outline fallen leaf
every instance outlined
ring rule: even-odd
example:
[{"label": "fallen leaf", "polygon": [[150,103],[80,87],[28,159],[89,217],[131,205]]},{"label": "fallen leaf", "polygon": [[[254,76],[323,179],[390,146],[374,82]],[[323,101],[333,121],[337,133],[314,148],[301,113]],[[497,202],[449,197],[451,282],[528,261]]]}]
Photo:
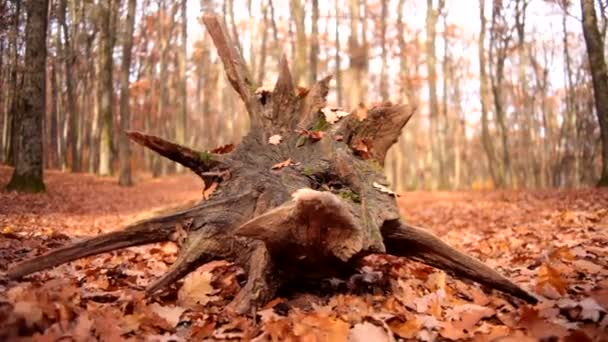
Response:
[{"label": "fallen leaf", "polygon": [[203,190],[202,194],[204,200],[209,200],[219,185],[219,183],[217,182],[213,182],[210,186]]},{"label": "fallen leaf", "polygon": [[215,148],[210,151],[211,153],[220,154],[226,154],[231,152],[235,149],[235,145],[233,144],[227,144]]},{"label": "fallen leaf", "polygon": [[337,108],[334,108],[326,107],[320,110],[325,115],[325,120],[330,124],[334,124],[342,118],[349,115],[350,113],[342,111]]},{"label": "fallen leaf", "polygon": [[149,306],[152,311],[160,317],[166,320],[171,326],[175,327],[179,324],[181,316],[186,310],[185,308],[178,306],[163,306],[157,303],[154,303]]},{"label": "fallen leaf", "polygon": [[394,333],[400,337],[408,340],[414,338],[422,328],[423,323],[415,315],[411,315],[406,319],[404,320],[397,318],[389,320],[388,325]]},{"label": "fallen leaf", "polygon": [[381,342],[385,341],[387,342],[395,340],[387,332],[384,328],[376,325],[369,322],[362,322],[354,325],[350,330],[348,337],[348,342],[361,342],[376,341]]},{"label": "fallen leaf", "polygon": [[277,163],[272,166],[272,169],[275,170],[281,169],[289,166],[292,164],[292,160],[290,159],[288,159],[282,162]]},{"label": "fallen leaf", "polygon": [[580,271],[584,273],[588,273],[597,274],[603,271],[605,271],[605,268],[601,266],[587,260],[581,259],[572,262],[573,266]]},{"label": "fallen leaf", "polygon": [[537,292],[549,298],[555,299],[565,294],[568,287],[566,281],[562,277],[559,271],[550,265],[545,263],[539,268],[538,273],[536,284],[536,288]]},{"label": "fallen leaf", "polygon": [[556,337],[560,338],[565,336],[569,330],[557,324],[549,322],[540,316],[538,310],[527,306],[525,306],[520,309],[520,315],[519,324],[528,330],[532,336],[541,339]]},{"label": "fallen leaf", "polygon": [[178,302],[181,306],[190,307],[197,304],[204,305],[219,298],[214,295],[218,292],[211,284],[214,275],[209,271],[200,272],[199,269],[187,275],[184,279],[183,285],[178,292]]},{"label": "fallen leaf", "polygon": [[277,134],[273,135],[268,139],[269,144],[274,145],[278,145],[282,140],[282,136]]},{"label": "fallen leaf", "polygon": [[372,184],[374,188],[383,193],[385,193],[395,197],[399,197],[399,195],[385,186],[376,182],[372,182],[374,183]]},{"label": "fallen leaf", "polygon": [[355,153],[357,155],[364,159],[369,159],[371,156],[371,142],[366,139],[356,139],[351,145],[351,147]]}]

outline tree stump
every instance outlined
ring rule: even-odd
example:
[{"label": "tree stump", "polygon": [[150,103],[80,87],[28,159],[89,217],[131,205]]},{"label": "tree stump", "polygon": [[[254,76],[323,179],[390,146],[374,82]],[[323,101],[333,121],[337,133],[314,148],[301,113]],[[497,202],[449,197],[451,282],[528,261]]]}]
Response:
[{"label": "tree stump", "polygon": [[[385,156],[414,112],[411,106],[385,103],[371,107],[364,119],[350,114],[332,124],[322,111],[326,106],[330,77],[320,80],[308,90],[295,89],[285,56],[281,59],[279,76],[273,91],[255,89],[244,62],[217,17],[205,14],[204,21],[222,60],[229,81],[244,103],[251,121],[251,131],[234,150],[226,154],[199,152],[144,133],[128,132],[132,140],[190,169],[203,179],[206,187],[218,186],[211,197],[188,209],[136,223],[122,230],[91,238],[20,263],[8,271],[7,276],[15,279],[80,258],[127,247],[171,240],[180,243],[180,254],[168,272],[149,286],[147,293],[152,295],[181,278],[198,266],[214,259],[228,259],[242,266],[248,274],[247,282],[230,306],[238,312],[246,313],[272,299],[282,284],[295,279],[318,279],[335,276],[346,277],[357,272],[358,262],[368,254],[385,253],[413,258],[458,276],[475,281],[533,303],[537,301],[534,297],[481,262],[456,250],[425,230],[401,222],[395,197],[382,186],[387,183],[383,171]],[[279,144],[269,144],[269,138],[276,135],[283,137]]]}]

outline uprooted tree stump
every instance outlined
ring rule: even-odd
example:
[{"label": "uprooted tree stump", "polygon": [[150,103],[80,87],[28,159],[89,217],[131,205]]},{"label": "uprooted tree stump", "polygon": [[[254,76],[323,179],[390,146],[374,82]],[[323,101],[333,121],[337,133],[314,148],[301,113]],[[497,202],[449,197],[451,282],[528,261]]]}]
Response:
[{"label": "uprooted tree stump", "polygon": [[[533,303],[534,297],[483,263],[452,248],[427,231],[401,222],[395,198],[380,185],[386,183],[383,167],[387,151],[395,142],[415,110],[409,106],[386,103],[371,108],[364,119],[351,114],[330,125],[323,114],[330,78],[321,79],[307,91],[295,88],[286,59],[281,58],[278,80],[273,90],[255,90],[245,64],[217,17],[205,14],[204,21],[222,60],[229,81],[244,103],[251,120],[251,131],[232,152],[225,154],[200,152],[142,133],[128,132],[132,140],[192,170],[204,180],[206,186],[217,185],[213,196],[188,209],[136,223],[122,230],[91,238],[20,263],[8,271],[7,276],[15,279],[80,258],[132,246],[173,240],[180,244],[180,254],[168,272],[149,286],[147,293],[152,295],[183,277],[198,266],[214,259],[229,259],[242,266],[248,274],[247,282],[230,305],[235,311],[245,313],[271,299],[282,285],[295,279],[318,279],[335,276],[346,277],[355,273],[360,260],[371,253],[383,253],[413,258],[463,278],[469,279]],[[279,144],[269,144],[269,138],[276,135],[283,137]],[[284,167],[277,169],[272,167],[282,163]]]}]

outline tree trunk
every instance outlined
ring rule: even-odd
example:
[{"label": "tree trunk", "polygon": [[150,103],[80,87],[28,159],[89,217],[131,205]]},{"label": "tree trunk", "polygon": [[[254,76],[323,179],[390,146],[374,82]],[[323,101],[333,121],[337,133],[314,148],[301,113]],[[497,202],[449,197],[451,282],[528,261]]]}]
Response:
[{"label": "tree trunk", "polygon": [[593,83],[593,90],[595,102],[595,109],[600,127],[601,140],[602,144],[602,166],[600,179],[597,184],[599,186],[608,187],[608,88],[608,73],[604,56],[604,45],[598,27],[593,0],[581,0],[581,9],[583,17],[582,23],[587,52]]},{"label": "tree trunk", "polygon": [[511,158],[509,150],[507,125],[505,115],[503,92],[505,88],[503,83],[504,77],[504,70],[507,54],[510,47],[511,33],[506,26],[502,11],[502,2],[493,2],[490,48],[490,61],[493,65],[494,69],[490,76],[491,83],[491,87],[494,103],[494,111],[501,139],[502,153],[502,160],[500,176],[501,181],[500,186],[508,186],[512,185],[512,177]]},{"label": "tree trunk", "polygon": [[[68,142],[70,146],[71,166],[72,172],[80,172],[80,157],[78,149],[78,118],[75,93],[74,84],[74,76],[75,72],[74,68],[76,60],[74,49],[72,45],[72,41],[66,20],[67,4],[66,0],[60,0],[60,8],[58,11],[58,17],[63,37],[63,54],[61,57],[64,63],[65,72],[66,88],[67,101],[66,105],[69,121]],[[72,18],[73,22],[76,19]]]},{"label": "tree trunk", "polygon": [[30,1],[26,2],[26,9],[28,17],[26,25],[26,48],[24,78],[24,83],[22,91],[18,98],[16,124],[15,169],[7,186],[7,190],[14,190],[24,192],[40,192],[46,190],[43,181],[43,123],[46,105],[46,61],[47,49],[46,45],[47,23],[48,0],[42,0],[38,2]]},{"label": "tree trunk", "polygon": [[127,5],[127,13],[125,23],[125,30],[123,40],[122,65],[120,79],[121,86],[120,95],[120,123],[121,131],[119,135],[119,160],[120,164],[119,183],[122,186],[129,186],[133,185],[131,167],[131,154],[128,137],[125,135],[130,126],[130,108],[129,79],[131,66],[131,62],[133,39],[136,5],[136,0],[128,0]]},{"label": "tree trunk", "polygon": [[[401,222],[395,198],[378,184],[386,184],[383,167],[387,151],[395,142],[413,113],[412,106],[386,103],[371,107],[364,120],[352,115],[331,124],[323,113],[329,88],[330,77],[326,77],[314,84],[306,94],[297,93],[285,56],[281,59],[279,77],[273,90],[256,90],[245,63],[217,16],[205,15],[203,20],[216,46],[229,82],[244,104],[251,122],[251,131],[232,152],[224,154],[194,150],[148,134],[129,132],[130,139],[190,169],[202,178],[207,188],[213,184],[219,188],[211,197],[189,208],[134,224],[122,230],[87,239],[23,262],[10,269],[6,275],[13,279],[83,257],[132,246],[171,240],[179,242],[187,234],[176,261],[167,272],[148,287],[147,294],[154,295],[181,278],[201,264],[214,259],[230,259],[248,272],[248,280],[227,309],[247,314],[272,299],[279,289],[329,277],[349,277],[356,273],[363,257],[373,253],[388,253],[412,258],[513,295],[531,303],[538,301],[533,296],[479,261],[452,248],[427,231]],[[284,138],[278,145],[268,144],[268,138],[279,133]],[[307,131],[296,133],[297,127],[304,127]]]},{"label": "tree trunk", "polygon": [[319,51],[318,23],[319,19],[319,9],[318,0],[312,0],[312,9],[310,46],[309,63],[309,84],[314,84],[317,80]]},{"label": "tree trunk", "polygon": [[112,171],[112,153],[113,109],[113,58],[112,60],[114,41],[111,22],[112,20],[114,6],[113,2],[118,0],[110,0],[106,3],[100,4],[99,33],[99,48],[97,81],[98,107],[98,113],[101,122],[100,129],[99,154],[99,166],[98,173],[103,176],[111,175]]},{"label": "tree trunk", "polygon": [[441,129],[442,123],[442,119],[439,114],[439,106],[437,92],[437,85],[436,56],[435,46],[436,38],[436,26],[439,15],[444,6],[444,0],[439,0],[436,9],[432,0],[427,0],[426,23],[426,52],[427,56],[426,60],[428,76],[429,106],[429,140],[431,143],[431,157],[433,180],[432,188],[438,188],[445,189],[447,186],[447,177],[445,167],[445,157],[442,153],[441,145],[444,143]]},{"label": "tree trunk", "polygon": [[335,3],[335,29],[334,33],[335,45],[335,52],[334,56],[335,62],[336,93],[336,102],[339,108],[343,106],[343,95],[342,82],[341,59],[340,53],[341,47],[339,33],[340,19],[339,21],[340,14],[340,10],[338,0]]},{"label": "tree trunk", "polygon": [[[181,7],[180,11],[181,16],[180,37],[180,48],[178,54],[178,66],[179,70],[178,79],[178,89],[179,105],[177,119],[175,125],[175,135],[176,141],[180,144],[186,144],[186,135],[188,111],[188,101],[187,86],[188,80],[186,71],[187,65],[187,26],[188,22],[187,11],[187,0],[181,0]],[[177,171],[181,172],[181,166],[178,166]]]},{"label": "tree trunk", "polygon": [[295,45],[295,54],[294,81],[296,85],[300,85],[300,83],[304,83],[306,79],[306,66],[307,62],[306,53],[306,46],[305,15],[304,8],[300,0],[290,0],[290,13],[295,25],[296,44]]},{"label": "tree trunk", "polygon": [[4,115],[3,142],[4,149],[3,158],[4,162],[11,165],[14,165],[15,136],[14,132],[15,124],[15,105],[18,98],[19,89],[18,74],[19,61],[18,44],[19,29],[20,25],[21,1],[17,1],[14,15],[10,33],[12,38],[10,42],[9,53],[9,58],[12,59],[11,66],[9,73],[9,92],[8,92],[4,110],[5,116]]},{"label": "tree trunk", "polygon": [[383,101],[389,101],[389,86],[387,72],[388,65],[387,56],[387,49],[388,49],[386,41],[386,22],[388,14],[388,0],[381,0],[380,36],[381,43],[381,59],[380,86],[380,96]]}]

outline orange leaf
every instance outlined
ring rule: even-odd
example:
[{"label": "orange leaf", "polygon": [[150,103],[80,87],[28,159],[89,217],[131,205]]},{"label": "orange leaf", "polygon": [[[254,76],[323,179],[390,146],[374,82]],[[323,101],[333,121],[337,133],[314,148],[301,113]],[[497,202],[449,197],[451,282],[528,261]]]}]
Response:
[{"label": "orange leaf", "polygon": [[290,159],[288,159],[284,161],[279,163],[274,164],[272,167],[273,170],[282,169],[282,168],[290,166],[292,164],[292,160]]},{"label": "orange leaf", "polygon": [[233,144],[225,144],[227,145],[220,146],[211,150],[211,153],[222,154],[230,153],[231,152],[235,149],[235,145]]}]

